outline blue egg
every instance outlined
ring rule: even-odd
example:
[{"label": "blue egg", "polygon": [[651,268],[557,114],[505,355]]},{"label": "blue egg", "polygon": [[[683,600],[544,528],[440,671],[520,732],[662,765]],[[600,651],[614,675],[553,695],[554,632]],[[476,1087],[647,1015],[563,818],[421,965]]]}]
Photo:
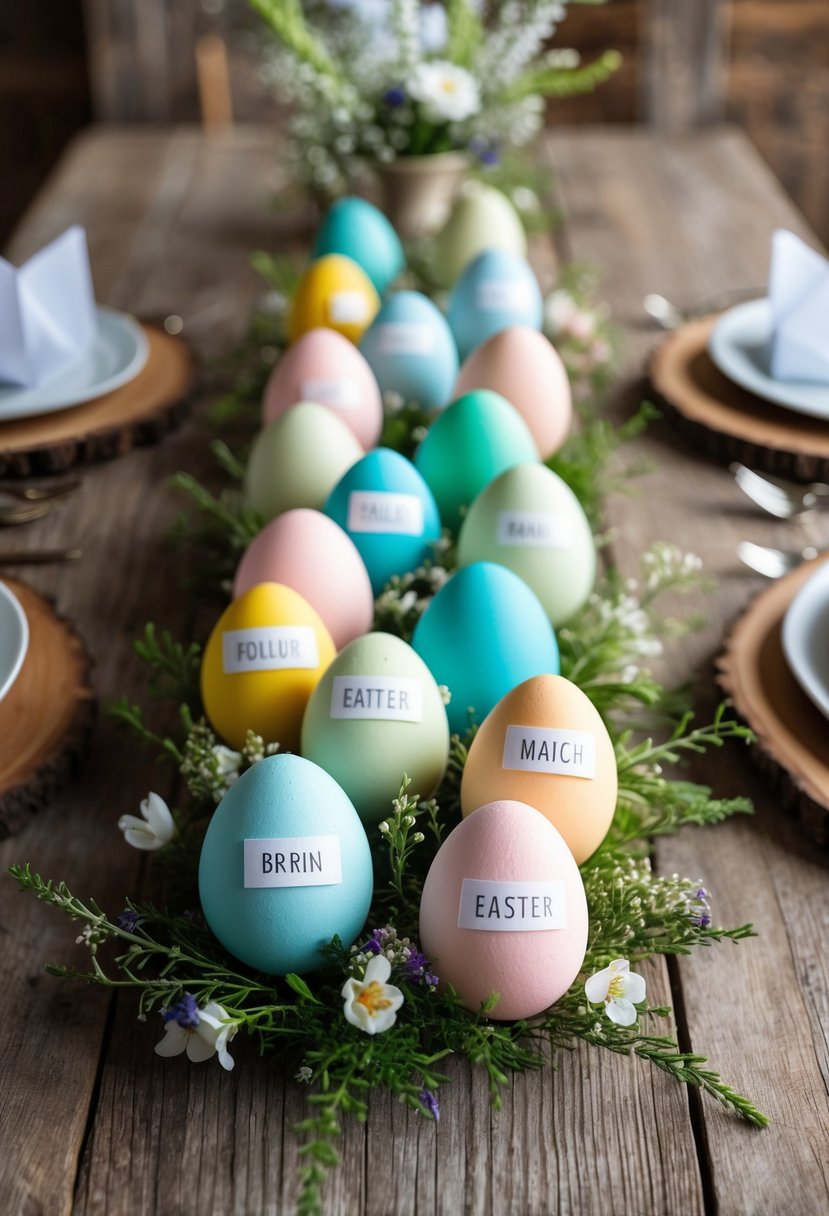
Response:
[{"label": "blue egg", "polygon": [[253,968],[274,975],[313,970],[326,961],[321,949],[336,935],[349,946],[364,927],[373,892],[372,860],[368,840],[353,804],[332,777],[310,761],[285,752],[258,762],[233,784],[217,808],[206,832],[199,867],[199,890],[203,912],[210,929],[229,952]]},{"label": "blue egg", "polygon": [[369,573],[374,595],[378,595],[393,574],[401,575],[417,566],[431,554],[433,542],[441,535],[440,517],[433,495],[422,477],[409,460],[391,449],[376,448],[349,468],[331,492],[323,508],[325,513],[347,532],[358,550]]},{"label": "blue egg", "polygon": [[498,332],[515,325],[541,330],[543,318],[543,300],[537,279],[525,259],[514,253],[499,249],[488,249],[469,263],[457,281],[450,296],[448,318],[461,359],[465,359],[471,351]]},{"label": "blue egg", "polygon": [[400,394],[406,402],[416,402],[426,410],[442,409],[450,400],[458,370],[458,354],[450,328],[442,313],[426,296],[414,291],[402,291],[394,294],[387,299],[360,340],[360,349],[370,365],[383,393],[391,391]]},{"label": "blue egg", "polygon": [[476,562],[457,571],[434,597],[415,628],[411,645],[424,661],[438,684],[447,685],[452,696],[447,711],[451,732],[463,735],[473,723],[481,723],[498,701],[523,681],[539,674],[559,674],[559,653],[555,633],[539,600],[523,580],[505,567],[489,562]]},{"label": "blue egg", "polygon": [[380,295],[384,293],[405,267],[405,257],[403,247],[391,223],[379,209],[362,198],[350,196],[339,199],[329,209],[315,238],[312,254],[314,260],[330,253],[343,254],[359,264],[371,280]]}]

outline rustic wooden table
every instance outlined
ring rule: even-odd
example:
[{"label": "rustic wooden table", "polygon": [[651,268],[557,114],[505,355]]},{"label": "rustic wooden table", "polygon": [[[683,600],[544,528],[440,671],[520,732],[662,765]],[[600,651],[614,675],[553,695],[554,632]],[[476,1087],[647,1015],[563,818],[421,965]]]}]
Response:
[{"label": "rustic wooden table", "polygon": [[[714,919],[726,925],[754,921],[759,938],[649,969],[649,995],[674,1005],[681,1044],[705,1055],[774,1119],[761,1133],[643,1064],[583,1049],[561,1059],[557,1070],[513,1079],[500,1114],[491,1114],[484,1080],[460,1065],[452,1067],[438,1127],[378,1094],[366,1126],[349,1126],[343,1138],[344,1167],[331,1177],[325,1210],[335,1213],[700,1213],[824,1213],[829,1207],[829,897],[827,862],[784,816],[741,745],[702,760],[694,774],[723,795],[752,795],[758,814],[710,829],[687,831],[658,845],[657,866],[701,877],[714,894]],[[291,1127],[302,1114],[302,1095],[282,1071],[235,1043],[236,1071],[156,1057],[157,1027],[136,1023],[132,999],[51,980],[42,963],[73,959],[75,933],[61,918],[19,895],[9,879],[0,883],[0,1047],[2,1134],[0,1205],[5,1213],[214,1214],[291,1211],[297,1148]],[[71,149],[20,227],[8,254],[21,260],[73,221],[86,224],[99,300],[146,317],[182,316],[185,334],[203,357],[227,349],[239,339],[259,288],[247,254],[280,243],[280,222],[267,203],[279,180],[272,132],[242,129],[209,141],[194,131],[103,130],[84,135]],[[603,292],[625,334],[623,376],[611,407],[620,417],[640,395],[642,359],[659,336],[644,323],[641,300],[651,290],[686,304],[712,291],[763,283],[772,228],[782,224],[804,233],[802,220],[742,136],[726,129],[676,141],[623,129],[552,133],[542,154],[557,173],[565,223],[557,236],[562,255],[588,259],[603,270]],[[161,445],[88,470],[80,497],[60,513],[7,537],[10,544],[46,546],[81,543],[86,554],[80,567],[19,571],[52,596],[89,643],[101,700],[141,687],[130,645],[147,618],[183,632],[189,611],[163,538],[180,505],[167,490],[170,474],[201,463],[207,437],[197,417]],[[610,501],[617,561],[633,574],[641,548],[659,537],[698,551],[718,580],[706,629],[672,648],[666,667],[671,679],[696,677],[708,708],[715,703],[710,666],[730,619],[763,585],[735,561],[735,545],[742,537],[786,547],[802,543],[803,525],[764,518],[739,495],[726,470],[698,457],[660,423],[636,447],[654,464],[635,497]],[[122,845],[114,820],[134,808],[153,779],[144,754],[102,718],[81,775],[22,834],[0,846],[1,867],[25,860],[113,910],[142,884],[144,860]],[[810,539],[829,544],[827,522]]]}]

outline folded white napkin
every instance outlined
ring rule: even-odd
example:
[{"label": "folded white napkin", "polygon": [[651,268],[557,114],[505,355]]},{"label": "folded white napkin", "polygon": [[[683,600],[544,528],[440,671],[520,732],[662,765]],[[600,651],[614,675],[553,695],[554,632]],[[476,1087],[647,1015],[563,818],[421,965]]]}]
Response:
[{"label": "folded white napkin", "polygon": [[96,330],[96,309],[85,232],[80,226],[72,226],[17,269],[0,257],[0,383],[9,383],[31,388],[36,387],[81,355],[91,342]]},{"label": "folded white napkin", "polygon": [[773,234],[769,289],[773,326],[770,375],[779,380],[829,384],[829,262],[789,230],[778,230]]}]

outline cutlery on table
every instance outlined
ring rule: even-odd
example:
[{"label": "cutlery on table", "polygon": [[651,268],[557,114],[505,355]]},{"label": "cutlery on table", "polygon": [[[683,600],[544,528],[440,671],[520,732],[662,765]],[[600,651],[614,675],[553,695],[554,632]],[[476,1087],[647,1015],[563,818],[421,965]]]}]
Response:
[{"label": "cutlery on table", "polygon": [[65,497],[53,497],[45,500],[34,502],[24,502],[17,505],[6,505],[0,506],[0,527],[20,525],[40,519],[50,514],[61,507],[66,501]]},{"label": "cutlery on table", "polygon": [[78,561],[82,556],[82,551],[76,547],[67,549],[23,551],[19,552],[0,551],[0,565],[45,564]]},{"label": "cutlery on table", "polygon": [[778,518],[790,519],[810,511],[829,508],[829,485],[817,482],[806,485],[760,474],[739,463],[733,463],[729,466],[739,488],[753,501],[764,510]]},{"label": "cutlery on table", "polygon": [[37,502],[60,498],[70,495],[80,488],[82,481],[78,478],[72,478],[41,487],[21,485],[16,483],[6,483],[0,484],[0,495],[5,495],[29,502]]},{"label": "cutlery on table", "polygon": [[801,550],[783,550],[744,541],[737,545],[737,556],[747,566],[770,579],[780,578],[804,562],[818,556],[819,550],[812,546],[808,546]]},{"label": "cutlery on table", "polygon": [[692,319],[720,311],[735,304],[764,296],[766,288],[738,288],[710,294],[697,300],[688,308],[681,308],[659,293],[648,293],[643,300],[643,309],[660,327],[668,331],[673,331]]}]

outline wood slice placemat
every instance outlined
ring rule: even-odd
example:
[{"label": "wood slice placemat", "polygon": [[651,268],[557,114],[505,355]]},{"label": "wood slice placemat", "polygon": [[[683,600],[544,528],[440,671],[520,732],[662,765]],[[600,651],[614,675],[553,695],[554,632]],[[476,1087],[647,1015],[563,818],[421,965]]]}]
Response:
[{"label": "wood slice placemat", "polygon": [[141,324],[150,345],[147,361],[140,374],[120,388],[99,398],[65,410],[0,423],[0,476],[10,477],[62,471],[76,465],[106,460],[125,454],[135,446],[158,440],[181,420],[195,381],[195,361],[186,343],[154,325]]},{"label": "wood slice placemat", "polygon": [[759,595],[737,621],[717,662],[717,681],[734,703],[735,710],[757,736],[755,755],[777,780],[786,808],[797,813],[805,830],[821,845],[829,844],[829,721],[803,692],[791,672],[782,649],[781,632],[784,616],[795,595],[817,568],[829,559],[824,555],[795,569]]},{"label": "wood slice placemat", "polygon": [[21,580],[3,579],[25,610],[29,626],[29,646],[20,673],[0,705],[0,839],[23,828],[31,813],[44,806],[70,773],[84,747],[94,715],[95,703],[89,680],[90,659],[82,642],[69,624],[57,614],[52,604]]},{"label": "wood slice placemat", "polygon": [[702,450],[719,459],[740,461],[752,467],[805,481],[829,480],[829,422],[790,411],[766,401],[729,380],[715,365],[708,354],[708,339],[718,317],[711,316],[686,323],[667,337],[652,355],[648,369],[650,382],[671,416]]}]

